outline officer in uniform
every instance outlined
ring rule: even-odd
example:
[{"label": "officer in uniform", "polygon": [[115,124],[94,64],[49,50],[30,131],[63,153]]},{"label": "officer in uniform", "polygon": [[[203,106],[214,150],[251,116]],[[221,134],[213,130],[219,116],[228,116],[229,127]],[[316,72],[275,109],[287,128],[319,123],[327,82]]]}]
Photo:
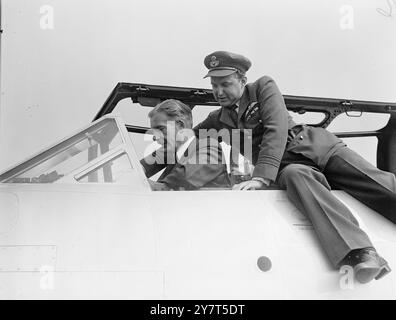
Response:
[{"label": "officer in uniform", "polygon": [[[337,268],[347,264],[353,267],[356,280],[362,283],[381,278],[391,270],[386,261],[376,251],[368,236],[359,226],[358,222],[346,206],[331,193],[331,188],[342,189],[396,224],[396,180],[393,174],[379,170],[349,148],[336,136],[324,129],[294,123],[286,108],[283,97],[272,78],[265,76],[252,83],[247,84],[246,73],[251,66],[250,60],[241,55],[224,51],[217,51],[205,57],[204,63],[208,70],[206,77],[210,77],[214,96],[222,107],[213,112],[194,129],[199,136],[200,129],[252,129],[252,154],[248,156],[255,167],[251,179],[233,187],[240,190],[263,189],[275,182],[286,191],[288,196],[295,206],[310,219],[321,243],[331,262]],[[239,150],[243,155],[245,148],[242,144]]]}]

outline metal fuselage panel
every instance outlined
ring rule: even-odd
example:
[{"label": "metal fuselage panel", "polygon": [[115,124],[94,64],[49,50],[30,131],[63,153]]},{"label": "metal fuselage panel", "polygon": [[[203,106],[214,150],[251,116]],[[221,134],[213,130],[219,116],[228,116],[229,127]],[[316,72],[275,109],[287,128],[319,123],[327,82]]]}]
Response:
[{"label": "metal fuselage panel", "polygon": [[[96,298],[235,299],[298,298],[329,299],[358,299],[396,298],[396,278],[392,273],[383,280],[364,285],[355,284],[345,287],[343,276],[330,265],[309,222],[287,199],[285,192],[279,190],[242,192],[224,191],[130,192],[127,186],[88,185],[4,185],[0,186],[1,217],[0,240],[0,298]],[[334,191],[338,198],[349,206],[378,249],[392,265],[396,265],[396,229],[393,224],[342,192]],[[269,258],[272,264],[271,270],[264,272],[257,267],[257,259],[262,256]]]}]

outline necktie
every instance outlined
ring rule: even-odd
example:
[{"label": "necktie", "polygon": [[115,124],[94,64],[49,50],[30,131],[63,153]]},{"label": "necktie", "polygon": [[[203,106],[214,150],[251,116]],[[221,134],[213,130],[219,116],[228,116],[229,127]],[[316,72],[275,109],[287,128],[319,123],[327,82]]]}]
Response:
[{"label": "necktie", "polygon": [[[238,148],[233,147],[232,143],[231,145],[230,156],[230,168],[231,180],[233,185],[240,182],[235,181],[234,176],[238,173],[239,169],[239,152]],[[237,127],[238,129],[238,114],[236,110],[237,106],[238,105],[233,105],[229,110],[230,117],[233,121],[236,129]]]},{"label": "necktie", "polygon": [[237,106],[238,107],[237,105],[233,105],[230,109],[230,117],[233,121],[236,127],[238,127],[238,114],[236,110]]}]

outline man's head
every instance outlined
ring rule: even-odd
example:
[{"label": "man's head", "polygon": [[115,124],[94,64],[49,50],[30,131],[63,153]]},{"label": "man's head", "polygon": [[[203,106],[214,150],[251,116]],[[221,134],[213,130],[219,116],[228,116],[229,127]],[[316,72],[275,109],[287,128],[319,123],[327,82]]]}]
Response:
[{"label": "man's head", "polygon": [[238,73],[234,73],[224,77],[211,77],[211,83],[215,100],[223,107],[230,107],[239,101],[243,93],[245,85],[246,85],[247,77]]},{"label": "man's head", "polygon": [[251,66],[250,60],[241,55],[224,51],[217,51],[205,57],[204,62],[205,65],[209,70],[205,78],[210,76],[214,97],[222,107],[230,107],[240,100],[247,82],[246,73]]},{"label": "man's head", "polygon": [[177,100],[171,99],[162,102],[149,112],[150,124],[152,130],[156,141],[162,145],[173,146],[176,148],[189,138],[192,126],[192,116],[191,109],[183,103]]}]

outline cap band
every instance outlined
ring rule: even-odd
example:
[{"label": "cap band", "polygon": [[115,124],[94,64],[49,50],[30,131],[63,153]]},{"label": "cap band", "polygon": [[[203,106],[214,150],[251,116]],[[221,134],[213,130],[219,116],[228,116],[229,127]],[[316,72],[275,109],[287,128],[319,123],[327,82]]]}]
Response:
[{"label": "cap band", "polygon": [[236,72],[241,72],[239,69],[230,67],[222,67],[220,68],[213,68],[208,71],[204,78],[211,77],[224,77],[232,74]]}]

